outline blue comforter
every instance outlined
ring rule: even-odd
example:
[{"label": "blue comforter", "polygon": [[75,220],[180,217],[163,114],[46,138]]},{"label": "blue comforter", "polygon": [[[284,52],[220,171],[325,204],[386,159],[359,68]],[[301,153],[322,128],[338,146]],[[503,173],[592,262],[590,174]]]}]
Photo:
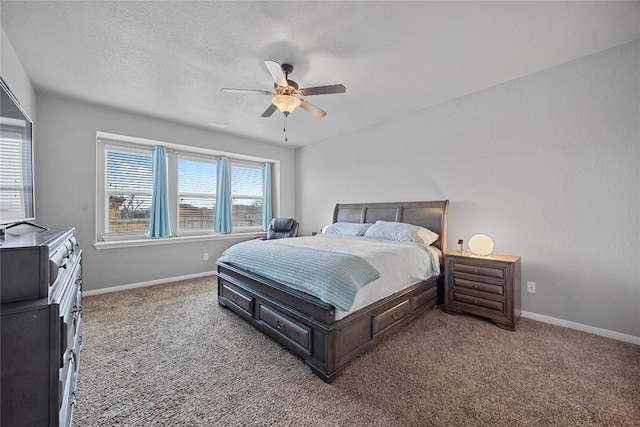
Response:
[{"label": "blue comforter", "polygon": [[259,275],[312,295],[346,312],[352,307],[358,289],[379,278],[380,273],[364,259],[354,255],[338,252],[302,247],[296,247],[264,240],[252,240],[237,244],[226,250],[218,260],[225,263]]}]

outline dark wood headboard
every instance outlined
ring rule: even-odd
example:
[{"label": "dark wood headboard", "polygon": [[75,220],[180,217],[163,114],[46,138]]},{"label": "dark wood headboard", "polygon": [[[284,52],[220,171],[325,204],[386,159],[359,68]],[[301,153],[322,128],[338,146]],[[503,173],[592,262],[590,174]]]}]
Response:
[{"label": "dark wood headboard", "polygon": [[447,217],[449,200],[439,201],[396,202],[346,204],[337,204],[334,209],[333,222],[375,223],[377,220],[402,222],[425,227],[441,236],[433,245],[439,248],[442,252],[446,252],[447,238]]}]

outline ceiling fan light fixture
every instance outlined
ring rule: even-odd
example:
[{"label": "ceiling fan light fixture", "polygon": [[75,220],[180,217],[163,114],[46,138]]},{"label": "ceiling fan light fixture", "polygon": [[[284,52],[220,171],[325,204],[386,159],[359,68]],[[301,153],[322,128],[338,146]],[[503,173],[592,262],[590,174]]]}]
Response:
[{"label": "ceiling fan light fixture", "polygon": [[272,99],[272,104],[276,106],[286,117],[293,112],[296,107],[300,106],[301,100],[295,96],[289,95],[275,95]]}]

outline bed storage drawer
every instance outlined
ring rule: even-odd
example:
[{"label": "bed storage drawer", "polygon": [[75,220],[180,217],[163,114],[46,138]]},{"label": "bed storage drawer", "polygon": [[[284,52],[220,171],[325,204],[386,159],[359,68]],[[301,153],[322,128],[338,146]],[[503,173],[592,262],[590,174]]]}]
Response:
[{"label": "bed storage drawer", "polygon": [[222,289],[222,296],[240,308],[244,311],[251,316],[253,316],[253,312],[254,300],[252,297],[245,295],[242,292],[230,287],[230,286],[223,282]]},{"label": "bed storage drawer", "polygon": [[374,336],[384,331],[398,321],[411,313],[411,303],[408,299],[380,314],[373,317],[373,334]]},{"label": "bed storage drawer", "polygon": [[309,328],[304,325],[300,324],[278,312],[262,304],[258,304],[258,320],[269,329],[288,341],[293,343],[305,350],[306,352],[310,352],[310,339],[311,333]]},{"label": "bed storage drawer", "polygon": [[437,286],[433,286],[433,287],[411,298],[411,310],[413,311],[437,297]]}]

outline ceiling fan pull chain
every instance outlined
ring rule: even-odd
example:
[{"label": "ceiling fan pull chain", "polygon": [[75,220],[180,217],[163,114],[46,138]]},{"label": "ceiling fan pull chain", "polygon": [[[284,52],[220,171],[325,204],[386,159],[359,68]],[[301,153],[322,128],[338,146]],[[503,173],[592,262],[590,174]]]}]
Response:
[{"label": "ceiling fan pull chain", "polygon": [[285,134],[285,142],[288,142],[287,124],[287,117],[288,116],[284,115],[284,120],[283,131]]}]

